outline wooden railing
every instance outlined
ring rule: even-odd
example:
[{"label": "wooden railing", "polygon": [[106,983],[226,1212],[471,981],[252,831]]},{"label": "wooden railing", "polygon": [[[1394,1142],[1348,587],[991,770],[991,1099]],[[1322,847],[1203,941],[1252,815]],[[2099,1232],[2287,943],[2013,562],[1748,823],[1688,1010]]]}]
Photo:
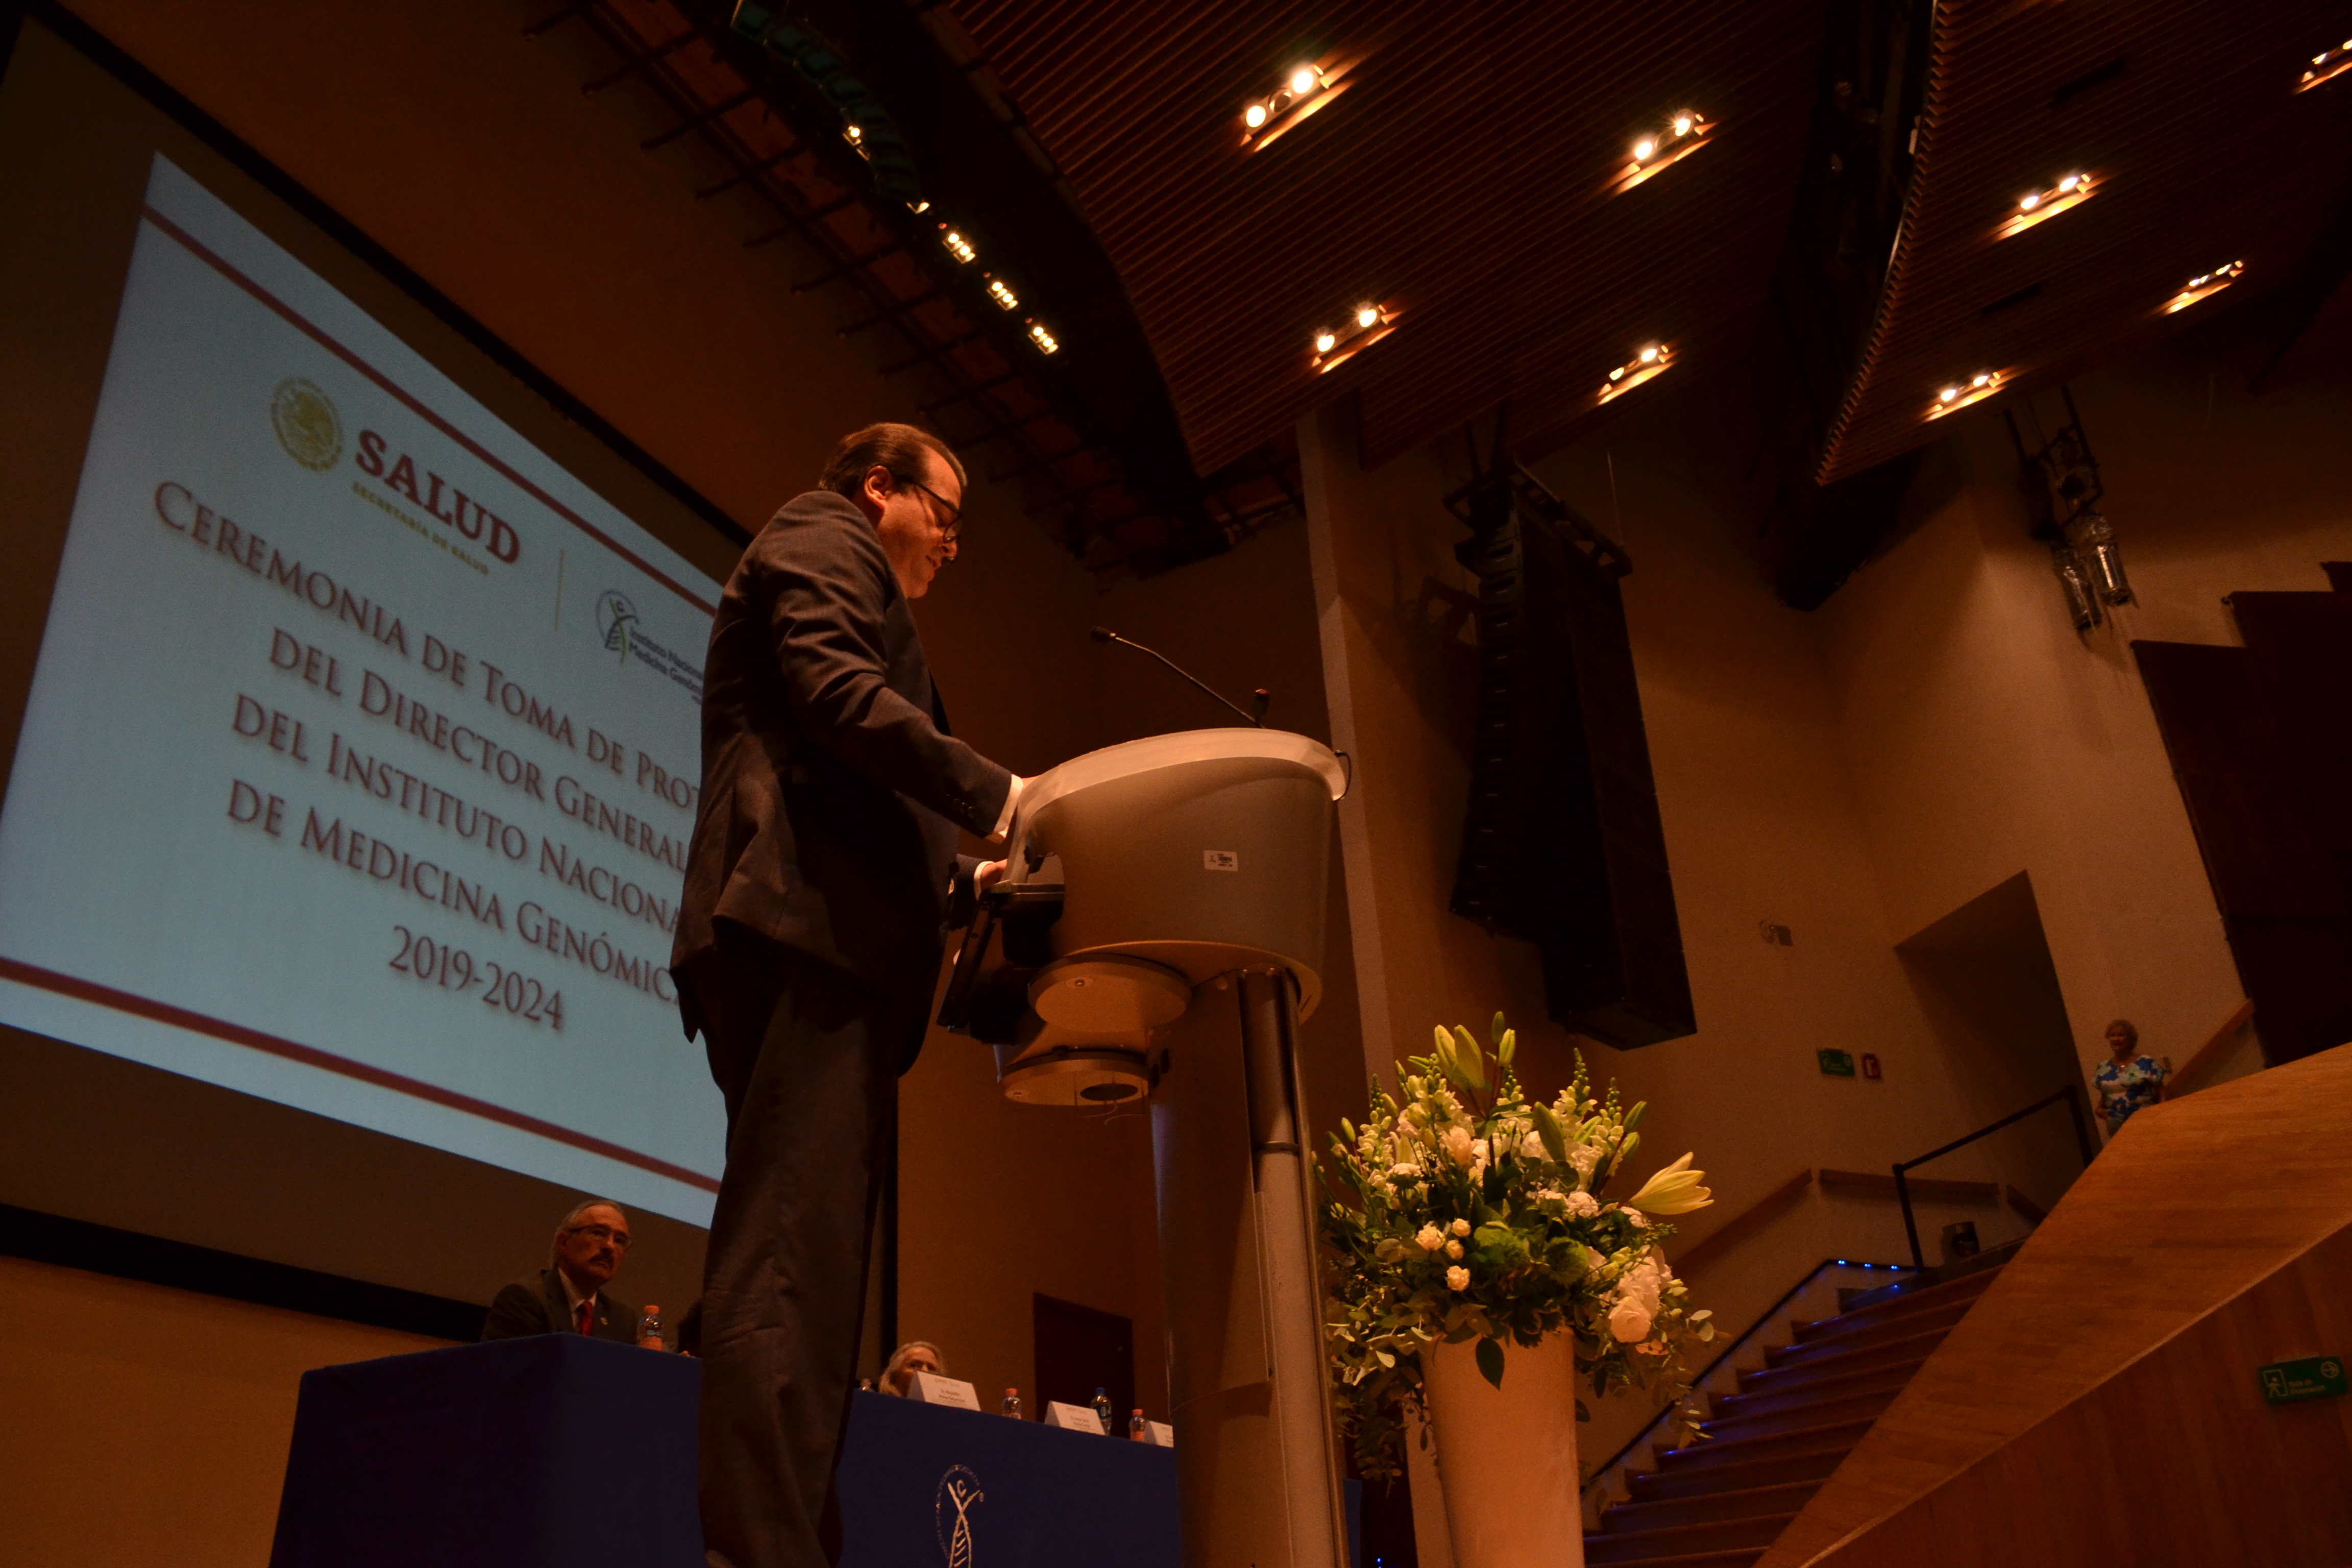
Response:
[{"label": "wooden railing", "polygon": [[2218,1066],[2229,1048],[2252,1019],[2256,1009],[2253,1000],[2244,1000],[2190,1056],[2189,1061],[2172,1074],[2166,1091],[2168,1099],[2194,1092],[2203,1077]]}]

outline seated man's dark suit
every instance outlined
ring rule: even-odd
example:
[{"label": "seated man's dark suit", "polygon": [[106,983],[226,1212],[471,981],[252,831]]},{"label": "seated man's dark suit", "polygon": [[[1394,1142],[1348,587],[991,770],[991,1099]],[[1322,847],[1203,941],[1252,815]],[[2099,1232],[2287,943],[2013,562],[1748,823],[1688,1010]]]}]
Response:
[{"label": "seated man's dark suit", "polygon": [[[557,1269],[551,1268],[503,1287],[490,1305],[481,1337],[485,1341],[578,1331],[570,1300]],[[613,1300],[608,1291],[599,1291],[591,1307],[592,1336],[633,1344],[642,1314],[637,1307]]]},{"label": "seated man's dark suit", "polygon": [[831,1474],[848,1414],[882,1163],[891,1146],[897,1079],[919,1051],[940,964],[952,880],[968,892],[971,862],[957,858],[958,829],[991,836],[1009,794],[1012,775],[950,736],[911,616],[874,525],[848,498],[821,490],[790,500],[752,542],[724,589],[709,643],[703,700],[703,784],[672,963],[688,1034],[701,1034],[729,1117],[726,1168],[709,1237],[704,1290],[701,1497],[710,1561],[738,1568],[814,1568],[838,1556],[838,1525]]}]

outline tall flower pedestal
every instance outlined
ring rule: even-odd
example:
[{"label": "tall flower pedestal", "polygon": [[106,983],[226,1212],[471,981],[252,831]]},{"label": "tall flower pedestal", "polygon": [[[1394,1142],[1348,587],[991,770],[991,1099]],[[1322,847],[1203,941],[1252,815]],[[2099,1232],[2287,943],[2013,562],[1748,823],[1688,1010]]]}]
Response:
[{"label": "tall flower pedestal", "polygon": [[1429,1346],[1423,1352],[1427,1408],[1434,1428],[1435,1453],[1455,1568],[1583,1568],[1584,1552],[1576,1428],[1574,1342],[1567,1333],[1554,1333],[1537,1349],[1506,1346],[1503,1387],[1497,1391],[1475,1364],[1475,1342]]}]

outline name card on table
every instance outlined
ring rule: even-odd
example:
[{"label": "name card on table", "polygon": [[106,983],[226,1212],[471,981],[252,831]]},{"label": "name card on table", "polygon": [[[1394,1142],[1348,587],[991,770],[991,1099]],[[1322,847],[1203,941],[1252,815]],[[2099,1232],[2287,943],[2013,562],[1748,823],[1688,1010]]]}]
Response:
[{"label": "name card on table", "polygon": [[919,1402],[948,1405],[978,1412],[981,1408],[974,1385],[968,1382],[950,1379],[938,1373],[918,1371],[911,1375],[909,1390],[910,1396]]},{"label": "name card on table", "polygon": [[1172,1448],[1175,1445],[1171,1425],[1156,1421],[1148,1421],[1144,1440],[1152,1446]]},{"label": "name card on table", "polygon": [[1058,1402],[1048,1402],[1045,1424],[1054,1426],[1097,1435],[1105,1435],[1097,1413],[1091,1407]]}]

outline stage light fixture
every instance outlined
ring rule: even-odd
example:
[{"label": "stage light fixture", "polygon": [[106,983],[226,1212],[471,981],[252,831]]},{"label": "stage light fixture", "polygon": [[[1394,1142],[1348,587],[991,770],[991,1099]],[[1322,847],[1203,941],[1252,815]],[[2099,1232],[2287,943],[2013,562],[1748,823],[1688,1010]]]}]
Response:
[{"label": "stage light fixture", "polygon": [[1967,381],[1949,384],[1940,388],[1927,411],[1926,417],[1932,420],[1970,405],[1998,393],[2005,384],[2005,374],[1999,371],[1987,370],[1979,372]]},{"label": "stage light fixture", "polygon": [[1060,345],[1055,335],[1040,321],[1031,318],[1026,324],[1029,337],[1041,352],[1049,355],[1057,353]]},{"label": "stage light fixture", "polygon": [[2161,305],[2157,313],[2160,315],[2175,313],[2230,287],[2244,271],[2243,260],[2235,260],[2226,266],[2190,279],[2179,291]]},{"label": "stage light fixture", "polygon": [[1241,116],[1244,126],[1242,142],[1246,151],[1264,146],[1329,100],[1340,88],[1337,78],[1318,64],[1307,63],[1292,68],[1277,89],[1245,104]]},{"label": "stage light fixture", "polygon": [[2318,86],[2352,68],[2352,38],[2348,38],[2341,44],[2312,57],[2309,67],[2303,70],[2296,90],[2303,91]]},{"label": "stage light fixture", "polygon": [[989,277],[986,283],[986,291],[1001,307],[1008,311],[1018,308],[1019,300],[1014,291],[1000,279]]},{"label": "stage light fixture", "polygon": [[1328,371],[1394,330],[1395,313],[1386,306],[1368,301],[1351,307],[1344,322],[1337,328],[1318,328],[1311,338],[1314,354],[1311,363],[1319,373]]},{"label": "stage light fixture", "polygon": [[1600,390],[1597,403],[1605,404],[1660,374],[1672,364],[1672,346],[1663,341],[1643,344],[1632,360],[1609,371]]},{"label": "stage light fixture", "polygon": [[1995,239],[2011,237],[2080,204],[2094,195],[2095,182],[2093,175],[2079,171],[2067,174],[2049,186],[2029,191],[2020,197],[2015,207],[1996,231]]},{"label": "stage light fixture", "polygon": [[942,247],[961,264],[969,264],[976,260],[976,249],[970,241],[957,230],[941,224]]},{"label": "stage light fixture", "polygon": [[1622,191],[1633,187],[1705,145],[1717,126],[1695,110],[1682,110],[1668,116],[1654,129],[1642,132],[1631,145],[1631,161],[1612,179],[1612,189]]}]

